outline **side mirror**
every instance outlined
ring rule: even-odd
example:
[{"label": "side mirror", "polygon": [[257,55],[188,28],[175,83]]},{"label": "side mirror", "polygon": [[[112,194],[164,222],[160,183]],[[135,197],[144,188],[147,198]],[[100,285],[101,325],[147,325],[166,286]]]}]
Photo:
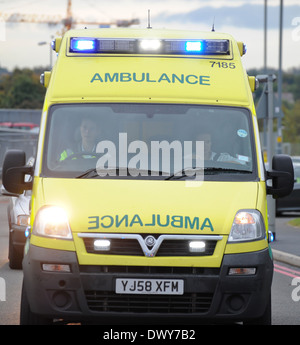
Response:
[{"label": "side mirror", "polygon": [[19,194],[13,193],[8,192],[4,187],[2,183],[0,190],[0,194],[3,196],[15,197],[19,197]]},{"label": "side mirror", "polygon": [[25,163],[26,156],[24,151],[18,150],[9,150],[6,154],[3,162],[2,175],[2,182],[4,187],[8,192],[16,194],[22,194],[24,190],[28,190],[32,189],[32,181],[25,182],[25,175],[33,175],[33,166],[26,166]]},{"label": "side mirror", "polygon": [[289,156],[281,154],[273,156],[272,163],[272,170],[267,171],[267,179],[272,179],[272,187],[267,186],[267,194],[271,194],[275,199],[289,195],[293,191],[294,183],[294,170],[291,158]]}]

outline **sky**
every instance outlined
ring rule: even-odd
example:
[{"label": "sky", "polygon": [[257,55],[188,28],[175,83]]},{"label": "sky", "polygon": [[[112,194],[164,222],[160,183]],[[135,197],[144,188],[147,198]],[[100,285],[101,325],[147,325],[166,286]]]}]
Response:
[{"label": "sky", "polygon": [[[260,68],[264,67],[264,0],[122,0],[72,0],[72,17],[84,21],[96,21],[102,23],[114,23],[118,20],[138,18],[141,24],[132,26],[132,28],[147,28],[147,17],[149,8],[151,15],[151,27],[156,28],[207,31],[211,30],[213,23],[216,31],[229,33],[238,41],[243,41],[247,47],[247,54],[242,58],[245,69]],[[50,43],[53,38],[59,36],[62,29],[62,24],[54,25],[32,23],[12,23],[5,20],[5,15],[16,13],[34,15],[39,19],[47,16],[58,19],[66,17],[67,0],[0,0],[0,66],[12,70],[17,67],[21,68],[30,67],[47,66],[50,62],[50,53],[53,64],[56,58],[55,53],[50,51]],[[300,69],[300,0],[283,0],[283,26],[282,67],[284,71],[295,67]],[[267,68],[279,68],[279,14],[280,0],[267,0]],[[87,25],[81,24],[76,28],[82,28]],[[87,26],[91,29],[95,26]]]}]

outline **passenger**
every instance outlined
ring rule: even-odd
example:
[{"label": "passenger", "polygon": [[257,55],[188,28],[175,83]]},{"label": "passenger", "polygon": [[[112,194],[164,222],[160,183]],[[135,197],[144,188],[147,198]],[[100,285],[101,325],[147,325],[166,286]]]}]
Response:
[{"label": "passenger", "polygon": [[[222,162],[236,163],[241,164],[245,164],[245,162],[240,160],[239,159],[232,156],[228,153],[227,152],[223,152],[219,153],[212,151],[212,143],[211,134],[209,133],[200,133],[202,134],[198,134],[196,140],[204,142],[204,160],[208,160]],[[196,155],[193,155],[193,159],[200,158],[202,157],[197,157]]]}]

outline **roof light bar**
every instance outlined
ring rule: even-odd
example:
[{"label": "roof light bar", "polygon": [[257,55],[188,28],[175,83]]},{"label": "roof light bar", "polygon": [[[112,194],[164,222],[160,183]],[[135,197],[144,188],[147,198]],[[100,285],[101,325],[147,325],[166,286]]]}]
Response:
[{"label": "roof light bar", "polygon": [[113,38],[99,38],[75,37],[70,39],[70,46],[69,51],[72,53],[97,54],[148,54],[171,55],[221,55],[229,54],[229,40],[208,39],[206,40],[160,39],[147,39]]}]

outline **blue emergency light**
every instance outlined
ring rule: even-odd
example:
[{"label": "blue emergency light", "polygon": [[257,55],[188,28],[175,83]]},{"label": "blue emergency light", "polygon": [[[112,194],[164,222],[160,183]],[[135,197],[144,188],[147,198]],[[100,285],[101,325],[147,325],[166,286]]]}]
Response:
[{"label": "blue emergency light", "polygon": [[115,38],[98,38],[76,37],[70,38],[70,44],[69,53],[96,54],[146,54],[169,55],[229,55],[229,40],[221,39],[186,40],[182,39],[157,39]]},{"label": "blue emergency light", "polygon": [[70,51],[74,52],[89,53],[93,53],[97,52],[97,41],[96,39],[80,38],[72,38],[70,44]]},{"label": "blue emergency light", "polygon": [[201,52],[202,48],[202,42],[200,41],[187,41],[185,44],[185,48],[187,52]]},{"label": "blue emergency light", "polygon": [[26,238],[29,237],[30,233],[30,231],[31,227],[29,225],[28,228],[27,226],[24,234]]}]

